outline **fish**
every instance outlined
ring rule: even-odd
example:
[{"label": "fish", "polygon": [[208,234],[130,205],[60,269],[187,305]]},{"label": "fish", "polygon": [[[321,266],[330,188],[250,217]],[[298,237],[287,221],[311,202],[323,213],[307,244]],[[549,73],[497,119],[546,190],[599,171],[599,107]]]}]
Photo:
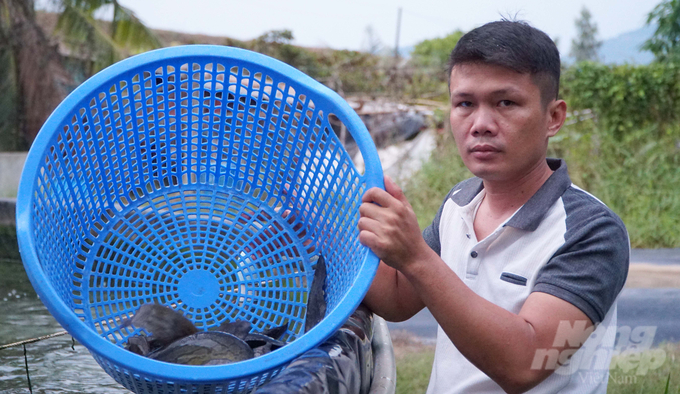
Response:
[{"label": "fish", "polygon": [[214,365],[229,364],[250,359],[254,357],[254,351],[246,342],[232,334],[216,331],[201,331],[178,340],[166,347],[158,350],[149,354],[148,357],[159,361],[188,365]]},{"label": "fish", "polygon": [[[133,326],[138,328],[142,328],[150,334],[145,340],[139,339],[133,339],[132,344],[128,338],[127,349],[141,355],[145,355],[154,350],[167,346],[180,339],[199,332],[195,325],[181,313],[169,307],[158,304],[148,303],[142,305],[131,318],[126,319],[122,322],[121,327]],[[148,348],[142,342],[146,341]]]},{"label": "fish", "polygon": [[315,326],[325,317],[327,307],[325,299],[325,295],[326,265],[323,255],[319,255],[316,266],[312,283],[308,295],[308,299],[306,311],[305,326],[305,333],[312,329]]},{"label": "fish", "polygon": [[284,325],[274,327],[266,330],[262,331],[262,334],[275,339],[280,339],[283,334],[288,330],[288,322],[287,322],[283,324]]},{"label": "fish", "polygon": [[136,336],[129,337],[127,343],[126,349],[132,352],[140,355],[145,356],[151,351],[151,345],[149,344],[148,337],[139,335],[134,335]]},{"label": "fish", "polygon": [[252,324],[248,321],[242,320],[237,320],[233,321],[226,321],[216,328],[215,331],[226,332],[234,335],[242,339],[250,332],[252,328]]},{"label": "fish", "polygon": [[[163,305],[150,303],[142,305],[132,317],[124,320],[120,327],[132,326],[144,329],[149,335],[135,335],[127,339],[126,349],[137,354],[161,361],[192,365],[204,365],[227,364],[263,355],[287,345],[281,338],[288,331],[288,323],[259,332],[252,332],[252,323],[242,320],[228,321],[221,324],[213,331],[199,331],[194,324],[180,312]],[[308,294],[304,331],[306,333],[319,323],[325,316],[327,308],[325,298],[326,264],[323,255],[319,255],[315,268],[313,279]]]}]

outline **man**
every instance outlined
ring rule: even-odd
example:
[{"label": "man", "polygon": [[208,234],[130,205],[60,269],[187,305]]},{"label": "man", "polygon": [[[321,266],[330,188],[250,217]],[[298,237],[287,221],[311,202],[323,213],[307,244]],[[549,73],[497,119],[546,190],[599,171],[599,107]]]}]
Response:
[{"label": "man", "polygon": [[556,392],[605,393],[616,325],[616,298],[627,277],[629,254],[628,236],[621,220],[597,199],[571,184],[564,161],[546,158],[548,139],[557,133],[565,120],[567,104],[558,98],[560,68],[559,53],[550,37],[522,22],[499,21],[474,29],[461,38],[450,56],[451,129],[462,160],[476,177],[457,184],[445,199],[432,224],[420,235],[415,215],[400,189],[387,177],[384,190],[373,188],[365,193],[360,210],[360,240],[383,260],[364,303],[389,321],[403,321],[427,306],[439,324],[435,357],[428,393],[509,392]]}]

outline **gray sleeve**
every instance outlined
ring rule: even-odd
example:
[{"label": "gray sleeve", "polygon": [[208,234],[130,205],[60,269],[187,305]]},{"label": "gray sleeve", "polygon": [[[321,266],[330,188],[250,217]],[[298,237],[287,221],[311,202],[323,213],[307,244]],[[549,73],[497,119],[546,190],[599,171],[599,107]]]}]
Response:
[{"label": "gray sleeve", "polygon": [[[538,274],[533,291],[551,294],[572,304],[585,313],[594,325],[601,322],[612,305],[623,286],[627,277],[629,262],[629,239],[623,222],[612,212],[601,204],[597,207],[589,206],[583,207],[582,201],[570,204],[565,201],[568,214],[567,219],[567,228],[564,245],[559,248]],[[581,205],[570,212],[569,205]]]},{"label": "gray sleeve", "polygon": [[444,199],[439,209],[432,222],[428,227],[424,229],[422,234],[424,239],[431,249],[441,256],[441,247],[439,230],[442,212],[445,204],[452,194],[456,191],[460,184],[451,189]]}]

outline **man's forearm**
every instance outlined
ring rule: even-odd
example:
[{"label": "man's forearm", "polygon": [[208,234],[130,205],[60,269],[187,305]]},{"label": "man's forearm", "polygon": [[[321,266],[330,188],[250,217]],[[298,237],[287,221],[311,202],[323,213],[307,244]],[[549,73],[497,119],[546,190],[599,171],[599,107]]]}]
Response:
[{"label": "man's forearm", "polygon": [[363,300],[363,304],[387,321],[397,322],[407,320],[418,312],[424,308],[424,304],[414,292],[413,288],[403,274],[381,262],[371,287]]}]

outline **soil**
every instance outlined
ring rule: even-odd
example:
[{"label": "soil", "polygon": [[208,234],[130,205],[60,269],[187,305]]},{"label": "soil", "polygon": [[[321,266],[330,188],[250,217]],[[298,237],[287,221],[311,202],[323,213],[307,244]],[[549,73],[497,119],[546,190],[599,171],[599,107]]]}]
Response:
[{"label": "soil", "polygon": [[628,278],[625,287],[630,288],[680,288],[680,265],[662,265],[643,263],[630,264]]}]

